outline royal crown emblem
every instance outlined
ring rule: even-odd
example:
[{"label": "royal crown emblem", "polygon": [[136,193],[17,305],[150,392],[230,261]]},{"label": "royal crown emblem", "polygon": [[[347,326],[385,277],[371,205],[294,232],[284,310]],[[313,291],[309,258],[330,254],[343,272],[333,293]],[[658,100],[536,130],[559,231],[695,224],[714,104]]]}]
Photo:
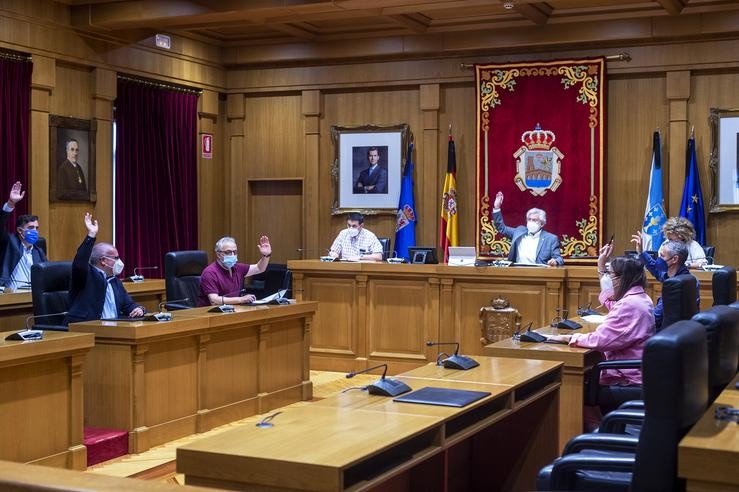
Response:
[{"label": "royal crown emblem", "polygon": [[521,137],[522,146],[512,155],[517,159],[516,165],[517,171],[514,181],[521,191],[529,190],[535,196],[544,195],[548,190],[555,191],[562,182],[560,172],[561,162],[564,156],[557,147],[553,147],[556,137],[552,131],[542,129],[538,123],[533,131],[524,132]]}]

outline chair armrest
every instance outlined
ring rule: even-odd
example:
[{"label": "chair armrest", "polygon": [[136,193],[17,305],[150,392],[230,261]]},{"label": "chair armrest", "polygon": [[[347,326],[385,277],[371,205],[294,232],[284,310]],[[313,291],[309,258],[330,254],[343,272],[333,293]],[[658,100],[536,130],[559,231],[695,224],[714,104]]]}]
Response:
[{"label": "chair armrest", "polygon": [[52,331],[69,331],[67,326],[63,325],[40,324],[34,324],[31,328],[37,330]]},{"label": "chair armrest", "polygon": [[598,390],[600,386],[600,375],[603,370],[612,369],[637,369],[641,368],[641,360],[611,360],[607,361],[601,361],[591,368],[588,384],[585,396],[585,404],[591,406],[597,406],[598,402]]},{"label": "chair armrest", "polygon": [[638,425],[642,425],[645,417],[645,412],[642,410],[622,410],[618,409],[608,413],[603,418],[599,427],[599,433],[603,433],[620,434],[624,432],[624,428],[626,424]]},{"label": "chair armrest", "polygon": [[619,406],[619,410],[640,410],[644,411],[645,406],[643,400],[633,400],[625,402]]},{"label": "chair armrest", "polygon": [[631,452],[635,452],[638,441],[638,437],[622,434],[589,433],[576,436],[567,443],[563,451],[563,456],[578,453],[586,449],[592,449],[604,451]]},{"label": "chair armrest", "polygon": [[633,472],[635,461],[635,457],[616,457],[589,455],[572,454],[556,459],[553,465],[550,482],[550,490],[571,490],[573,486],[573,477],[575,472],[581,470],[587,470],[611,472]]}]

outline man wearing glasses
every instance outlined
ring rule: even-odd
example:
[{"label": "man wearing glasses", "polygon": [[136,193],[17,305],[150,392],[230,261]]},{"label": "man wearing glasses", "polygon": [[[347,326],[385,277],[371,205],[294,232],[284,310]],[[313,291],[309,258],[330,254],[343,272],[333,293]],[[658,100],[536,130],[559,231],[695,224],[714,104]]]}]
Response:
[{"label": "man wearing glasses", "polygon": [[143,316],[145,309],[133,301],[118,277],[122,273],[124,265],[115,247],[108,243],[94,243],[99,228],[97,219],[93,221],[91,213],[86,213],[84,220],[88,233],[79,247],[72,264],[72,276],[69,294],[70,307],[63,324],[100,319],[115,319],[121,317],[137,318]]},{"label": "man wearing glasses", "polygon": [[216,261],[207,266],[201,274],[200,291],[198,298],[198,306],[202,306],[226,304],[248,304],[253,302],[256,298],[253,294],[241,295],[244,278],[264,272],[267,268],[272,251],[268,236],[260,236],[258,247],[261,257],[257,264],[251,265],[237,262],[238,249],[235,239],[231,237],[224,237],[217,241],[215,247]]}]

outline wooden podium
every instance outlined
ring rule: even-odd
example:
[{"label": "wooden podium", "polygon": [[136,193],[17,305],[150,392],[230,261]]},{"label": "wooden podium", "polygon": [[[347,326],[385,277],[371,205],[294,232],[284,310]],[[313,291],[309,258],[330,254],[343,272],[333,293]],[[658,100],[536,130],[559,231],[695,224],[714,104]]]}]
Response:
[{"label": "wooden podium", "polygon": [[237,306],[235,313],[208,313],[208,308],[173,311],[173,320],[162,322],[94,321],[69,325],[71,331],[95,333],[95,346],[87,358],[88,372],[85,378],[85,425],[129,430],[129,453],[139,453],[159,444],[216,427],[245,417],[312,397],[308,360],[311,321],[317,306],[314,301],[281,306]]}]

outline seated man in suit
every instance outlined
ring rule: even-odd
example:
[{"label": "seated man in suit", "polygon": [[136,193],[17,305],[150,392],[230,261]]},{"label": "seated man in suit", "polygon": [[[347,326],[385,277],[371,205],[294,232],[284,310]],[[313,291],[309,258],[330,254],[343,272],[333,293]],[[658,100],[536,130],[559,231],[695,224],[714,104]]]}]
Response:
[{"label": "seated man in suit", "polygon": [[338,234],[329,251],[329,255],[335,258],[339,258],[351,261],[369,260],[382,261],[383,248],[376,235],[363,226],[364,216],[357,212],[350,212],[347,217],[347,228],[343,230]]},{"label": "seated man in suit", "polygon": [[21,288],[31,288],[31,265],[47,262],[46,254],[35,245],[39,238],[38,231],[39,226],[38,217],[34,215],[20,215],[16,221],[16,234],[11,236],[7,230],[7,222],[16,205],[25,195],[20,182],[16,182],[12,187],[7,201],[0,212],[0,258],[1,262],[0,279],[0,284],[14,290]]},{"label": "seated man in suit", "polygon": [[72,264],[72,276],[69,294],[69,309],[64,321],[65,326],[70,323],[101,319],[110,319],[127,316],[133,318],[143,316],[145,309],[133,301],[117,276],[122,273],[124,266],[115,247],[108,243],[94,243],[99,228],[97,220],[93,221],[91,214],[86,213],[84,220],[88,233],[79,247]]},{"label": "seated man in suit", "polygon": [[371,147],[368,151],[367,157],[368,161],[368,168],[361,171],[354,187],[354,193],[383,194],[388,193],[388,178],[387,171],[379,163],[380,158],[378,147]]},{"label": "seated man in suit", "polygon": [[237,262],[237,247],[236,240],[231,237],[224,237],[217,241],[215,247],[216,261],[207,266],[201,274],[200,291],[197,302],[197,306],[203,306],[225,304],[250,304],[257,298],[252,294],[241,295],[241,291],[245,277],[259,274],[266,271],[272,251],[268,236],[261,236],[258,245],[261,258],[256,264],[252,265]]},{"label": "seated man in suit", "polygon": [[503,219],[501,209],[503,201],[503,194],[499,190],[494,201],[493,218],[496,229],[503,235],[511,239],[511,245],[508,260],[515,263],[534,264],[545,264],[551,266],[563,265],[564,261],[561,255],[558,238],[554,235],[543,230],[546,220],[546,214],[542,209],[532,208],[526,214],[527,225],[514,228],[506,226]]}]

